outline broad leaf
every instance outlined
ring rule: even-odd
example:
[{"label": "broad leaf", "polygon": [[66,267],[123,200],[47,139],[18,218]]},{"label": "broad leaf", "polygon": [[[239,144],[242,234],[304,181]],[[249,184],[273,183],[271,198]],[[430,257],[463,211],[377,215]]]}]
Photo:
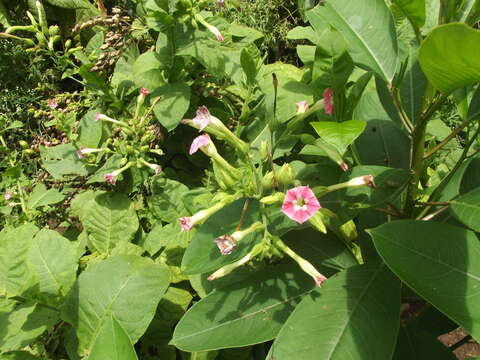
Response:
[{"label": "broad leaf", "polygon": [[424,298],[463,327],[476,339],[480,339],[480,322],[473,320],[480,317],[480,294],[477,290],[480,286],[480,244],[474,232],[458,227],[446,224],[429,221],[401,220],[387,223],[369,231],[377,250],[386,263],[407,285]]},{"label": "broad leaf", "polygon": [[350,55],[357,64],[373,71],[384,79],[389,82],[393,79],[397,66],[398,47],[394,21],[392,16],[384,0],[359,0],[352,2],[349,0],[328,0],[323,6],[317,7],[306,14],[309,19],[313,16],[318,15],[325,21],[329,23],[341,33],[347,42]]},{"label": "broad leaf", "polygon": [[460,221],[475,231],[480,232],[480,187],[470,192],[453,201],[450,208],[455,217]]},{"label": "broad leaf", "polygon": [[234,232],[240,221],[245,203],[248,200],[248,206],[243,218],[243,222],[242,229],[246,229],[252,224],[260,219],[259,208],[259,202],[254,199],[250,199],[242,198],[228,205],[210,217],[201,225],[196,233],[193,237],[186,251],[182,262],[182,266],[185,274],[192,274],[203,273],[214,270],[240,259],[247,254],[264,233],[259,231],[249,234],[238,243],[238,247],[229,255],[222,255],[219,250],[214,240],[219,236],[231,234]]},{"label": "broad leaf", "polygon": [[152,95],[151,97],[160,96],[160,101],[154,106],[154,112],[159,122],[169,131],[170,131],[177,127],[188,109],[190,104],[190,88],[184,81],[171,84],[167,84],[157,89]]},{"label": "broad leaf", "polygon": [[132,239],[138,228],[138,219],[132,203],[125,195],[118,193],[111,194],[106,193],[95,196],[95,201],[89,211],[83,224],[88,233],[90,242],[93,248],[101,253],[108,253],[117,245],[124,242],[128,242]]},{"label": "broad leaf", "polygon": [[434,29],[423,42],[419,54],[419,61],[424,73],[433,85],[442,92],[449,93],[458,88],[476,83],[480,80],[480,59],[476,51],[480,45],[480,32],[471,28],[464,24],[453,23],[440,26]]},{"label": "broad leaf", "polygon": [[62,318],[73,326],[76,332],[78,343],[77,353],[84,356],[89,354],[96,343],[98,332],[112,316],[116,318],[127,334],[131,341],[135,343],[145,331],[153,317],[159,301],[169,283],[169,271],[162,266],[154,263],[149,259],[132,255],[119,255],[90,266],[80,275],[76,284],[70,294],[62,311]]},{"label": "broad leaf", "polygon": [[365,130],[366,124],[364,121],[358,120],[349,120],[341,123],[328,121],[316,122],[309,123],[312,125],[319,136],[328,143],[332,145],[343,155],[346,151],[348,146],[352,144],[357,137]]},{"label": "broad leaf", "polygon": [[87,171],[83,166],[83,162],[79,160],[76,154],[77,149],[72,144],[64,144],[51,147],[40,146],[40,153],[43,166],[55,180],[62,180],[64,175],[79,175],[83,176],[87,175]]},{"label": "broad leaf", "polygon": [[422,27],[425,23],[426,19],[426,9],[425,0],[394,0],[393,2],[399,7],[411,22],[413,24],[418,28]]},{"label": "broad leaf", "polygon": [[[0,299],[0,353],[4,351],[18,350],[28,345],[32,342],[46,330],[55,324],[58,319],[58,313],[44,306],[37,305],[33,302],[28,302],[20,304],[13,300],[5,299]],[[3,356],[1,354],[0,357],[3,360]]]},{"label": "broad leaf", "polygon": [[[390,359],[394,349],[399,323],[400,301],[400,283],[381,262],[375,265],[361,265],[352,267],[331,277],[319,288],[306,295],[285,323],[273,344],[267,359],[272,360],[289,360],[297,358],[301,353],[301,360],[359,359],[380,360]],[[380,336],[383,341],[378,341]]]},{"label": "broad leaf", "polygon": [[401,325],[399,335],[394,355],[392,360],[422,360],[426,359],[447,360],[455,360],[456,358],[452,352],[436,338],[424,330],[413,325],[405,326]]},{"label": "broad leaf", "polygon": [[274,338],[290,314],[295,305],[299,303],[303,295],[308,294],[314,285],[313,281],[300,271],[293,272],[284,266],[276,269],[271,268],[248,279],[216,290],[190,308],[177,325],[171,343],[182,350],[192,352],[250,345],[267,341]]},{"label": "broad leaf", "polygon": [[109,316],[99,330],[87,360],[138,360],[132,343],[127,334],[120,324],[116,321],[114,316]]},{"label": "broad leaf", "polygon": [[52,189],[47,190],[45,185],[42,183],[38,183],[34,188],[30,194],[27,201],[27,207],[30,209],[34,209],[41,206],[49,205],[58,203],[64,200],[65,196],[61,192],[56,189],[50,188]]},{"label": "broad leaf", "polygon": [[48,3],[52,5],[64,8],[71,9],[88,9],[92,7],[92,5],[86,0],[47,0]]},{"label": "broad leaf", "polygon": [[149,206],[154,216],[166,222],[174,223],[178,223],[178,219],[183,216],[188,215],[188,213],[182,200],[183,196],[189,191],[188,187],[178,181],[172,180],[162,177],[157,177],[152,181],[151,190],[152,193],[148,200]]},{"label": "broad leaf", "polygon": [[165,84],[165,79],[162,72],[162,63],[159,54],[153,51],[149,51],[142,54],[138,57],[133,65],[133,79],[138,87],[144,87],[151,91],[155,91],[159,87]]},{"label": "broad leaf", "polygon": [[0,233],[0,295],[5,296],[17,296],[22,294],[32,282],[33,276],[26,259],[32,240],[38,229],[34,224],[25,224],[13,229],[5,228]]},{"label": "broad leaf", "polygon": [[58,295],[65,296],[68,292],[76,279],[76,273],[78,265],[77,251],[75,245],[55,231],[42,229],[34,237],[29,253],[28,259],[34,270],[39,283],[39,289],[41,293],[56,296]]},{"label": "broad leaf", "polygon": [[93,148],[97,148],[100,142],[102,135],[102,122],[93,120],[97,111],[95,110],[91,110],[86,113],[82,118],[79,123],[78,130],[79,136],[77,142],[77,146],[82,147]]}]

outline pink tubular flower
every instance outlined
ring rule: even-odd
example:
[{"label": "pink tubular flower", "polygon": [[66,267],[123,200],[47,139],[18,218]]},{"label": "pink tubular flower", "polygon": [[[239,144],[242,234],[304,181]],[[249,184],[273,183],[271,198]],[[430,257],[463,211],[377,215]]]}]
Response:
[{"label": "pink tubular flower", "polygon": [[317,286],[321,286],[322,283],[326,280],[328,279],[323,275],[321,274],[315,277],[315,282]]},{"label": "pink tubular flower", "polygon": [[12,196],[11,192],[7,191],[6,191],[4,195],[4,199],[7,201],[8,201],[10,200]]},{"label": "pink tubular flower", "polygon": [[190,231],[193,227],[194,226],[192,221],[191,217],[181,217],[183,218],[179,218],[180,225],[181,227],[181,231],[186,232],[186,231]]},{"label": "pink tubular flower", "polygon": [[228,255],[232,253],[233,251],[237,246],[238,241],[232,236],[228,235],[223,235],[221,236],[216,238],[215,241],[216,244],[219,249],[221,254],[224,255]]},{"label": "pink tubular flower", "polygon": [[115,185],[116,183],[116,175],[113,173],[108,173],[103,176],[104,180],[112,185]]},{"label": "pink tubular flower", "polygon": [[141,94],[145,96],[149,95],[149,90],[143,87],[139,89],[140,94]]},{"label": "pink tubular flower", "polygon": [[345,172],[347,172],[349,169],[349,167],[347,163],[345,162],[344,162],[340,164],[341,169]]},{"label": "pink tubular flower", "polygon": [[321,206],[314,194],[312,190],[307,186],[301,186],[293,188],[287,191],[282,207],[282,212],[290,218],[295,221],[301,224],[308,220],[312,216],[316,213]]},{"label": "pink tubular flower", "polygon": [[211,141],[211,140],[208,134],[204,134],[197,137],[193,140],[191,145],[190,147],[189,154],[191,155],[198,151],[200,147],[208,145]]},{"label": "pink tubular flower", "polygon": [[196,112],[196,116],[192,120],[195,125],[198,126],[200,132],[201,131],[211,122],[211,113],[210,115],[208,108],[203,105],[198,108]]},{"label": "pink tubular flower", "polygon": [[96,121],[100,120],[100,119],[103,115],[104,114],[96,113],[94,117],[95,122]]},{"label": "pink tubular flower", "polygon": [[306,112],[309,108],[308,102],[304,100],[296,103],[297,114],[301,114]]},{"label": "pink tubular flower", "polygon": [[210,213],[209,209],[205,209],[207,210],[201,210],[197,212],[197,213],[190,217],[185,217],[179,218],[180,225],[182,231],[190,231],[194,226],[203,221],[210,215]]},{"label": "pink tubular flower", "polygon": [[327,115],[331,115],[333,112],[334,107],[333,100],[333,92],[332,88],[326,88],[323,94],[324,108],[324,110]]}]

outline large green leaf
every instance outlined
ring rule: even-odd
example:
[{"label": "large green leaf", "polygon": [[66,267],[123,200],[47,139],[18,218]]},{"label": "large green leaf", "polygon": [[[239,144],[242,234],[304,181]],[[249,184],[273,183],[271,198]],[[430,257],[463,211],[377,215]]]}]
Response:
[{"label": "large green leaf", "polygon": [[423,42],[419,54],[419,61],[424,73],[433,85],[442,92],[449,93],[458,88],[472,84],[480,81],[480,59],[478,56],[477,50],[480,45],[480,32],[471,28],[465,24],[453,23],[440,26],[434,29]]},{"label": "large green leaf", "polygon": [[41,357],[37,357],[28,352],[24,351],[11,351],[13,352],[3,353],[0,358],[2,360],[46,360],[45,358]]},{"label": "large green leaf", "polygon": [[160,96],[160,101],[154,106],[154,112],[159,122],[169,131],[173,130],[179,124],[189,107],[190,103],[190,88],[184,81],[171,84],[167,84],[157,89],[151,96]]},{"label": "large green leaf", "polygon": [[303,295],[309,293],[314,283],[301,271],[292,272],[291,268],[282,267],[270,268],[246,280],[215,290],[196,304],[185,314],[176,327],[171,343],[184,351],[204,351],[224,348],[245,346],[263,342],[274,338],[290,314],[292,310],[300,301]]},{"label": "large green leaf", "polygon": [[352,267],[331,277],[319,288],[306,295],[302,301],[295,309],[279,333],[269,353],[268,360],[288,360],[300,358],[304,360],[358,359],[381,360],[390,359],[394,349],[399,323],[400,301],[400,283],[381,262],[375,265],[361,265]]},{"label": "large green leaf", "polygon": [[358,120],[349,120],[351,121],[339,122],[333,122],[329,121],[315,122],[309,123],[312,125],[319,136],[328,143],[332,145],[343,155],[346,151],[348,146],[352,144],[357,137],[365,130],[366,124],[364,121]]},{"label": "large green leaf", "polygon": [[450,208],[455,217],[460,221],[475,231],[480,232],[480,187],[470,192],[453,201]]},{"label": "large green leaf", "polygon": [[[58,319],[58,312],[45,307],[37,305],[33,302],[29,302],[20,304],[13,300],[7,299],[0,299],[0,353],[4,351],[18,350],[26,346],[32,342],[46,330],[55,324]],[[0,354],[2,360],[3,358]]]},{"label": "large green leaf", "polygon": [[144,87],[151,91],[155,90],[159,87],[165,84],[165,79],[162,70],[162,63],[158,53],[152,51],[148,51],[140,55],[136,60],[132,67],[133,73],[133,79],[138,87]]},{"label": "large green leaf", "polygon": [[135,350],[127,334],[120,324],[116,321],[114,316],[109,316],[102,327],[99,331],[87,360],[136,360],[138,359],[136,355]]},{"label": "large green leaf", "polygon": [[151,187],[151,195],[148,200],[149,206],[154,216],[166,222],[174,223],[178,223],[178,219],[183,216],[188,215],[188,213],[182,200],[183,196],[189,191],[188,187],[177,181],[161,177],[156,177],[153,181]]},{"label": "large green leaf", "polygon": [[413,24],[418,28],[422,27],[425,23],[426,19],[426,9],[425,0],[394,0],[394,2],[403,12],[411,22]]},{"label": "large green leaf", "polygon": [[62,180],[64,175],[79,175],[83,176],[87,175],[87,171],[83,166],[83,162],[79,160],[76,154],[77,149],[72,144],[63,144],[52,147],[48,147],[40,146],[40,154],[43,165],[53,178],[57,180]]},{"label": "large green leaf", "polygon": [[221,255],[221,254],[214,240],[218,237],[224,235],[232,234],[238,225],[241,217],[245,202],[248,201],[248,207],[243,219],[242,229],[246,229],[252,224],[260,219],[259,208],[259,202],[254,199],[250,199],[242,198],[228,205],[210,217],[201,225],[189,244],[182,261],[182,268],[185,274],[195,274],[215,270],[225,265],[240,259],[247,254],[258,240],[259,235],[263,236],[263,232],[255,232],[248,235],[239,242],[237,247],[230,255]]},{"label": "large green leaf", "polygon": [[45,185],[42,183],[38,183],[33,189],[27,200],[27,207],[30,209],[34,209],[41,206],[49,205],[58,203],[64,200],[65,196],[61,192],[56,189],[50,188],[52,189],[47,190]]},{"label": "large green leaf", "polygon": [[132,239],[138,228],[138,219],[132,203],[125,195],[118,193],[111,194],[105,193],[96,196],[88,215],[86,216],[83,224],[89,235],[89,240],[94,249],[101,253],[107,253],[120,243],[128,242]]},{"label": "large green leaf", "polygon": [[94,119],[97,112],[96,110],[90,110],[82,117],[80,121],[78,126],[78,130],[79,136],[77,140],[77,146],[82,147],[93,148],[97,148],[100,142],[102,135],[102,121],[95,121]]},{"label": "large green leaf", "polygon": [[39,289],[41,293],[57,296],[58,295],[65,296],[68,292],[76,279],[76,273],[78,265],[77,250],[74,244],[55,231],[42,229],[34,237],[29,253],[28,259],[34,270],[39,283]]},{"label": "large green leaf", "polygon": [[24,290],[32,283],[33,275],[26,260],[28,252],[34,236],[38,229],[34,224],[25,224],[13,229],[8,228],[4,229],[0,232],[0,295],[7,296],[16,296],[21,295]]},{"label": "large green leaf", "polygon": [[451,351],[432,335],[418,327],[410,325],[406,326],[401,325],[397,345],[392,360],[423,360],[427,359],[446,360],[455,360],[456,358]]},{"label": "large green leaf", "polygon": [[155,264],[149,259],[133,255],[119,255],[90,266],[80,275],[76,284],[70,294],[62,311],[62,318],[73,326],[76,332],[78,343],[77,353],[84,356],[88,355],[95,344],[99,333],[107,324],[112,315],[125,330],[132,343],[136,342],[146,330],[154,315],[157,306],[169,283],[169,272],[161,265]]},{"label": "large green leaf", "polygon": [[476,339],[480,339],[480,294],[477,290],[480,286],[480,244],[474,232],[456,226],[430,221],[401,220],[388,223],[368,231],[373,239],[376,248],[389,267],[412,289],[436,307],[463,327]]},{"label": "large green leaf", "polygon": [[398,47],[394,21],[392,16],[384,0],[358,0],[353,2],[349,0],[329,0],[323,6],[317,7],[307,13],[307,17],[318,15],[325,21],[329,23],[343,35],[347,42],[350,55],[357,64],[373,71],[384,79],[389,82],[393,79],[397,66]]}]

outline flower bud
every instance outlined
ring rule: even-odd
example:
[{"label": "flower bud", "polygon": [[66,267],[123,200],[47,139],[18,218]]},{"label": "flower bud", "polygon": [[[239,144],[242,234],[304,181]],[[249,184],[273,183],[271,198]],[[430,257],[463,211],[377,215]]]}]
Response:
[{"label": "flower bud", "polygon": [[275,194],[261,198],[260,201],[261,203],[269,205],[283,202],[285,197],[285,194],[281,192],[280,192],[275,193]]},{"label": "flower bud", "polygon": [[269,146],[268,142],[264,140],[264,141],[261,142],[259,151],[259,155],[260,161],[265,161],[268,157],[269,150]]},{"label": "flower bud", "polygon": [[274,186],[274,175],[272,171],[270,171],[265,174],[262,180],[262,187],[264,191],[266,191],[272,189]]},{"label": "flower bud", "polygon": [[289,186],[293,181],[295,176],[292,167],[287,163],[283,164],[278,173],[278,180],[281,185],[285,186]]}]

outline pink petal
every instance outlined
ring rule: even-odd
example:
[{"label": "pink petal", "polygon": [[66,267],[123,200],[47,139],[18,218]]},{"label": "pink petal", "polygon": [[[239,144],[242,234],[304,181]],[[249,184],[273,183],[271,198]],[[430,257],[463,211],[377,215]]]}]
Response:
[{"label": "pink petal", "polygon": [[203,105],[198,108],[196,113],[196,117],[192,119],[193,123],[197,126],[198,126],[200,131],[204,129],[210,122],[211,120],[211,116],[207,107]]},{"label": "pink petal", "polygon": [[192,143],[190,147],[189,154],[191,155],[198,151],[199,148],[201,147],[209,144],[211,140],[208,134],[204,134],[195,138],[192,142]]},{"label": "pink petal", "polygon": [[[321,207],[312,190],[307,186],[300,186],[291,189],[287,191],[284,201],[282,205],[282,212],[290,218],[295,221],[302,224],[306,221],[317,212],[320,207]],[[295,205],[297,201],[303,199],[307,209],[302,209]]]},{"label": "pink petal", "polygon": [[192,229],[193,225],[190,217],[183,217],[179,219],[179,220],[181,227],[181,231],[186,232],[184,231],[189,231]]},{"label": "pink petal", "polygon": [[145,96],[147,96],[149,94],[149,90],[145,88],[141,87],[139,91],[140,93],[141,94]]},{"label": "pink petal", "polygon": [[328,279],[324,276],[320,274],[320,275],[315,278],[315,281],[317,286],[321,286],[322,283],[326,280]]}]

